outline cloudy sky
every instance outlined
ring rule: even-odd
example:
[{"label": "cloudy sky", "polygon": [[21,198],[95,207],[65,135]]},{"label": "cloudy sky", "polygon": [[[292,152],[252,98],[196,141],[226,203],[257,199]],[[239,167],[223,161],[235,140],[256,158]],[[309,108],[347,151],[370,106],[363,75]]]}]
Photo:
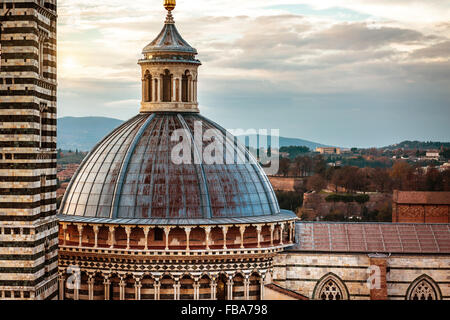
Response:
[{"label": "cloudy sky", "polygon": [[[450,141],[450,0],[440,0],[179,0],[174,14],[178,30],[187,41],[199,51],[199,58],[203,64],[200,69],[199,100],[202,113],[227,128],[279,128],[282,136],[301,138],[331,145],[350,147],[384,146],[405,140],[431,140]],[[140,72],[137,64],[142,48],[156,37],[162,27],[165,15],[161,0],[59,0],[58,58],[59,96],[59,116],[105,116],[126,120],[138,112],[141,92]]]}]

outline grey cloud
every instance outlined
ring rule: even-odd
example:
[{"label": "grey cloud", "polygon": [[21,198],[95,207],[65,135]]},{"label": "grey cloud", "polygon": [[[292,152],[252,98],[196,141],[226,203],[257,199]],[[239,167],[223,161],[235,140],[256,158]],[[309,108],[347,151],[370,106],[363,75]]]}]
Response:
[{"label": "grey cloud", "polygon": [[450,41],[444,41],[425,48],[414,51],[411,55],[411,57],[416,58],[450,58]]},{"label": "grey cloud", "polygon": [[328,29],[316,33],[312,36],[303,40],[302,45],[315,48],[345,50],[364,50],[374,48],[393,43],[413,43],[419,41],[424,40],[424,35],[419,32],[414,30],[388,27],[370,28],[368,24],[364,23],[345,23],[335,25]]}]

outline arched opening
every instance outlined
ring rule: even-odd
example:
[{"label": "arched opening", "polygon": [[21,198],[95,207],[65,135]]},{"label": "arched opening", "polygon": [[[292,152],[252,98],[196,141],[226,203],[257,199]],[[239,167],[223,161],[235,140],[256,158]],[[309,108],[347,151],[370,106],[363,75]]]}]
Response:
[{"label": "arched opening", "polygon": [[155,249],[165,249],[166,234],[162,228],[156,227],[157,228],[150,229],[148,236],[148,248]]},{"label": "arched opening", "polygon": [[147,70],[144,77],[144,81],[143,85],[144,89],[144,102],[151,102],[152,100],[152,86],[153,82],[152,81],[152,77],[148,70]]},{"label": "arched opening", "polygon": [[258,234],[255,226],[251,226],[247,227],[244,233],[244,247],[247,248],[256,248],[257,246],[257,238]]},{"label": "arched opening", "polygon": [[71,246],[78,246],[79,242],[79,234],[77,226],[73,225],[69,225],[67,228],[66,233],[66,245]]},{"label": "arched opening", "polygon": [[182,77],[182,102],[188,102],[189,100],[189,72],[190,71],[186,70]]},{"label": "arched opening", "polygon": [[115,242],[114,247],[116,248],[125,249],[127,246],[127,235],[124,227],[117,227],[115,228],[114,237]]},{"label": "arched opening", "polygon": [[238,227],[234,226],[228,229],[227,236],[227,248],[240,248],[240,230]]},{"label": "arched opening", "polygon": [[172,92],[172,75],[171,75],[169,70],[167,68],[162,76],[163,82],[163,95],[162,93],[163,98],[163,102],[171,102]]},{"label": "arched opening", "polygon": [[206,274],[202,276],[202,277],[199,281],[199,300],[210,300],[211,298],[211,282],[209,277]]},{"label": "arched opening", "polygon": [[196,250],[205,249],[206,247],[206,234],[205,230],[199,227],[197,227],[192,229],[190,233],[189,246],[191,250]]},{"label": "arched opening", "polygon": [[88,226],[84,226],[82,233],[82,246],[87,247],[92,247],[94,246],[95,234],[92,226],[86,225]]},{"label": "arched opening", "polygon": [[105,293],[104,278],[101,274],[97,273],[94,278],[94,285],[93,289],[94,291],[94,300],[105,300]]},{"label": "arched opening", "polygon": [[154,286],[155,282],[153,278],[149,275],[145,275],[141,281],[141,286],[142,284],[141,291],[141,300],[154,300],[155,298],[155,288]]},{"label": "arched opening", "polygon": [[80,284],[79,291],[79,297],[78,295],[79,300],[89,300],[89,291],[88,280],[89,278],[86,272],[82,271],[81,274]]},{"label": "arched opening", "polygon": [[144,249],[145,243],[145,237],[144,232],[142,229],[142,228],[135,227],[131,229],[130,240],[130,248],[132,249],[136,249],[140,250]]},{"label": "arched opening", "polygon": [[134,300],[136,299],[135,294],[135,279],[130,275],[128,275],[125,280],[125,299],[123,300]]},{"label": "arched opening", "polygon": [[220,274],[217,280],[216,293],[216,299],[219,300],[226,300],[227,298],[227,279],[225,275],[224,274]]},{"label": "arched opening", "polygon": [[270,246],[271,232],[270,228],[268,225],[264,225],[262,228],[261,233],[261,246],[264,247],[268,247]]},{"label": "arched opening", "polygon": [[213,249],[222,249],[223,247],[224,240],[222,228],[218,227],[215,227],[211,229],[210,236],[210,248]]},{"label": "arched opening", "polygon": [[101,248],[108,248],[110,245],[110,240],[109,238],[110,236],[108,227],[100,226],[99,229],[97,237],[97,246]]},{"label": "arched opening", "polygon": [[261,298],[261,290],[260,292],[261,286],[261,278],[259,274],[255,272],[250,276],[249,281],[249,300],[260,300]]},{"label": "arched opening", "polygon": [[171,230],[169,234],[169,249],[174,250],[182,250],[186,249],[186,235],[185,230],[179,227],[178,227],[171,229]]},{"label": "arched opening", "polygon": [[160,290],[160,300],[174,300],[174,280],[167,275],[166,275],[161,279]]},{"label": "arched opening", "polygon": [[180,300],[194,300],[194,281],[190,276],[186,275],[180,280]]},{"label": "arched opening", "polygon": [[244,277],[239,273],[235,275],[233,279],[233,300],[244,300],[245,298],[245,294]]},{"label": "arched opening", "polygon": [[441,300],[441,294],[439,286],[435,282],[432,278],[426,275],[422,275],[412,282],[407,291],[406,298],[408,300]]},{"label": "arched opening", "polygon": [[120,300],[120,279],[117,274],[115,274],[111,276],[110,281],[110,290],[109,294],[110,300]]},{"label": "arched opening", "polygon": [[281,229],[280,225],[276,225],[274,228],[273,235],[273,239],[274,245],[279,245],[281,242]]}]

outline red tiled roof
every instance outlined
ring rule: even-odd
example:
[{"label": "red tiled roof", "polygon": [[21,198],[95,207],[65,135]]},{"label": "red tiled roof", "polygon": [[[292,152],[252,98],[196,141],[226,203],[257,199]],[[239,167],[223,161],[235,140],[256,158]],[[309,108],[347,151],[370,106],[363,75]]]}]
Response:
[{"label": "red tiled roof", "polygon": [[296,238],[297,244],[288,250],[301,251],[340,252],[392,253],[450,253],[450,224],[413,224],[391,223],[353,223],[309,222],[298,222],[296,226]]},{"label": "red tiled roof", "polygon": [[393,194],[393,202],[403,204],[435,204],[433,205],[442,204],[450,204],[450,192],[429,192],[407,191],[399,191],[395,190]]}]

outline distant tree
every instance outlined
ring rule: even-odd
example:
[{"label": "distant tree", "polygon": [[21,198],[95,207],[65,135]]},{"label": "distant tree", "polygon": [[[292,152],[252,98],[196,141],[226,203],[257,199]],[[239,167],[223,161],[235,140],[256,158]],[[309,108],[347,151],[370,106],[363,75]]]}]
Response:
[{"label": "distant tree", "polygon": [[325,173],[327,168],[326,162],[323,157],[322,155],[316,155],[313,160],[313,171],[315,174],[319,174],[323,176],[321,177],[325,177]]},{"label": "distant tree", "polygon": [[408,189],[408,185],[409,183],[408,179],[411,175],[413,171],[413,169],[407,162],[403,161],[397,161],[393,166],[390,171],[390,176],[392,179],[394,188],[401,190],[405,190]]},{"label": "distant tree", "polygon": [[290,163],[289,159],[285,158],[281,158],[279,162],[279,173],[283,175],[284,176],[288,176],[289,173]]},{"label": "distant tree", "polygon": [[309,190],[313,190],[317,192],[319,192],[325,188],[326,186],[326,181],[321,175],[317,174],[314,175],[308,178],[307,185],[307,189]]},{"label": "distant tree", "polygon": [[303,201],[303,194],[295,192],[276,191],[277,200],[278,200],[280,208],[282,209],[289,210],[296,212],[298,208],[302,207]]},{"label": "distant tree", "polygon": [[429,167],[425,176],[425,180],[426,190],[429,191],[443,191],[444,187],[443,186],[443,177],[439,171],[434,167]]},{"label": "distant tree", "polygon": [[304,154],[310,152],[310,150],[308,147],[304,146],[283,146],[285,147],[281,147],[279,151],[281,152],[285,152],[289,154],[289,158],[293,159],[302,154]]}]

